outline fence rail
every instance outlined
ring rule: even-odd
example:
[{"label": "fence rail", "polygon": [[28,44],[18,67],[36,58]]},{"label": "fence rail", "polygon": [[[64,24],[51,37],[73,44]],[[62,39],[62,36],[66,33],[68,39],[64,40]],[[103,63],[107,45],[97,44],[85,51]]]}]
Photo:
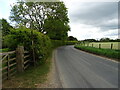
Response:
[{"label": "fence rail", "polygon": [[18,72],[18,73],[22,72],[28,68],[30,64],[29,62],[30,62],[29,58],[30,56],[28,51],[24,51],[24,47],[23,46],[19,46],[15,51],[6,52],[2,53],[0,53],[1,56],[2,54],[2,60],[1,58],[2,64],[2,68],[0,68],[0,69],[2,72],[2,79],[3,81],[7,79],[9,79],[13,76]]},{"label": "fence rail", "polygon": [[120,50],[119,43],[80,43],[80,45],[84,46],[88,46],[98,48],[113,49]]}]

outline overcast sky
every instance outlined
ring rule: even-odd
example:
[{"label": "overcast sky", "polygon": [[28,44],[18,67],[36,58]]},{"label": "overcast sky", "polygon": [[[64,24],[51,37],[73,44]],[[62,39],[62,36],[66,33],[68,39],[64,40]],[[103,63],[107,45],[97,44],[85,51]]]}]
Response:
[{"label": "overcast sky", "polygon": [[95,39],[99,39],[104,37],[108,37],[114,39],[118,38],[118,2],[82,2],[79,0],[72,0],[68,2],[66,1],[68,0],[63,0],[65,3],[68,9],[68,14],[70,19],[70,23],[71,31],[70,30],[69,35],[71,35],[78,38],[80,40],[87,39],[91,39],[91,38]]},{"label": "overcast sky", "polygon": [[[88,39],[94,38],[92,39],[99,39],[104,37],[108,37],[114,39],[118,38],[118,3],[116,2],[112,2],[114,0],[109,0],[110,2],[101,2],[96,2],[92,0],[92,1],[90,0],[89,1],[89,2],[85,2],[86,1],[88,1],[88,0],[81,0],[61,0],[64,1],[66,6],[68,9],[68,14],[70,21],[69,26],[70,24],[71,30],[68,34],[70,37],[70,35],[75,37],[79,40]],[[2,17],[8,20],[10,18],[8,18],[10,14],[10,4],[11,4],[17,0],[0,0],[0,18],[2,18]]]}]

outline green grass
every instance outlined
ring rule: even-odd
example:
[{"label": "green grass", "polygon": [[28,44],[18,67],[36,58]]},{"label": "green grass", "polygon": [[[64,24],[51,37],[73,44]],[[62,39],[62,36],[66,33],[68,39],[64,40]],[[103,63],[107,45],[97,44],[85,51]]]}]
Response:
[{"label": "green grass", "polygon": [[120,55],[119,57],[120,53],[120,50],[116,50],[106,49],[101,49],[93,47],[89,47],[85,46],[75,45],[75,48],[85,51],[99,55],[105,56],[111,58],[116,59],[116,60],[120,59]]},{"label": "green grass", "polygon": [[120,46],[120,42],[95,42],[87,43],[87,41],[85,45],[86,47],[89,43],[89,46],[92,46],[93,43],[93,47],[98,48],[99,46],[99,44],[101,44],[101,48],[108,49],[112,48],[111,47],[111,44],[113,44],[113,49],[117,49],[115,50],[120,49],[119,44]]},{"label": "green grass", "polygon": [[9,50],[9,48],[3,48],[5,49],[0,49],[0,52],[8,52]]},{"label": "green grass", "polygon": [[24,88],[35,88],[36,86],[37,85],[43,83],[47,80],[47,75],[50,70],[51,61],[51,57],[49,57],[49,60],[48,58],[46,63],[35,67],[31,67],[29,68],[24,72],[20,74],[16,74],[11,80],[6,80],[3,84],[3,88],[19,88],[17,87]]}]

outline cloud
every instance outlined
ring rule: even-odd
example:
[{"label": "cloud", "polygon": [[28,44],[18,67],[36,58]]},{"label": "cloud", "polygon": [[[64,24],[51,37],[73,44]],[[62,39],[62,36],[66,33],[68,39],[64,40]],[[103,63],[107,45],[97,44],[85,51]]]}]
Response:
[{"label": "cloud", "polygon": [[68,9],[68,15],[70,19],[70,22],[71,32],[68,33],[69,36],[72,35],[76,37],[80,40],[93,38],[94,39],[99,39],[103,37],[108,37],[114,39],[118,38],[118,3],[116,2],[102,2],[104,1],[100,2],[81,2],[81,0],[77,1],[74,1],[72,0],[68,2],[65,0],[66,1],[65,3]]},{"label": "cloud", "polygon": [[[69,10],[70,14],[71,22],[81,23],[83,24],[92,25],[97,27],[101,27],[100,28],[105,30],[106,28],[106,30],[111,29],[116,29],[117,27],[118,10],[118,6],[117,2],[98,2],[100,3],[86,2],[88,3],[77,4],[76,9],[75,7],[71,7],[70,12]],[[74,12],[74,13],[71,12],[75,11]]]},{"label": "cloud", "polygon": [[78,38],[78,40],[91,39],[99,39],[105,37],[111,38],[114,39],[118,38],[118,29],[113,29],[102,31],[101,28],[92,26],[93,25],[88,25],[76,23],[77,24],[72,23],[74,24],[70,24],[71,28],[71,30],[68,34],[70,35],[68,36],[73,36]]}]

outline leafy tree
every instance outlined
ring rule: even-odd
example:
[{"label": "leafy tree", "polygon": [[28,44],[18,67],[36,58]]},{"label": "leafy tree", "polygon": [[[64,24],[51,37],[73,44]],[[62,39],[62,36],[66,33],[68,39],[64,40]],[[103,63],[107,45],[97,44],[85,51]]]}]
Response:
[{"label": "leafy tree", "polygon": [[114,41],[119,42],[120,42],[120,39],[117,39]]},{"label": "leafy tree", "polygon": [[67,37],[67,33],[69,29],[70,31],[69,24],[68,26],[69,20],[67,14],[67,9],[64,4],[63,2],[50,2],[52,3],[48,2],[20,2],[18,3],[12,7],[10,19],[11,21],[15,21],[16,23],[27,27],[30,28],[38,30],[38,31],[48,35],[51,39],[66,39]]},{"label": "leafy tree", "polygon": [[100,41],[103,42],[109,42],[110,40],[110,38],[101,38]]},{"label": "leafy tree", "polygon": [[44,26],[46,31],[46,33],[51,39],[56,40],[66,40],[68,35],[67,33],[69,29],[70,31],[69,25],[64,25],[63,21],[57,20],[58,19],[53,19],[51,20],[47,20]]},{"label": "leafy tree", "polygon": [[52,5],[50,5],[52,9],[52,10],[51,14],[50,12],[46,20],[45,21],[44,27],[46,31],[46,33],[50,38],[56,40],[54,39],[59,40],[63,40],[67,39],[68,34],[67,33],[70,29],[69,24],[68,26],[69,20],[67,15],[68,13],[67,12],[67,8],[65,6],[63,2],[58,2],[56,3],[49,3]]},{"label": "leafy tree", "polygon": [[83,41],[92,42],[96,42],[96,40],[94,39],[86,39]]},{"label": "leafy tree", "polygon": [[77,38],[73,37],[74,36],[70,36],[69,35],[68,40],[73,41],[77,41]]},{"label": "leafy tree", "polygon": [[40,30],[38,31],[43,32],[43,27],[44,19],[47,13],[45,12],[47,12],[44,5],[45,5],[44,3],[40,2],[35,3],[33,2],[19,2],[12,7],[10,19],[11,21],[15,21],[16,23],[27,27],[30,28]]},{"label": "leafy tree", "polygon": [[2,30],[2,35],[4,36],[9,34],[10,32],[10,28],[13,28],[7,21],[6,19],[0,19],[1,27],[0,26],[1,29],[0,30]]}]

